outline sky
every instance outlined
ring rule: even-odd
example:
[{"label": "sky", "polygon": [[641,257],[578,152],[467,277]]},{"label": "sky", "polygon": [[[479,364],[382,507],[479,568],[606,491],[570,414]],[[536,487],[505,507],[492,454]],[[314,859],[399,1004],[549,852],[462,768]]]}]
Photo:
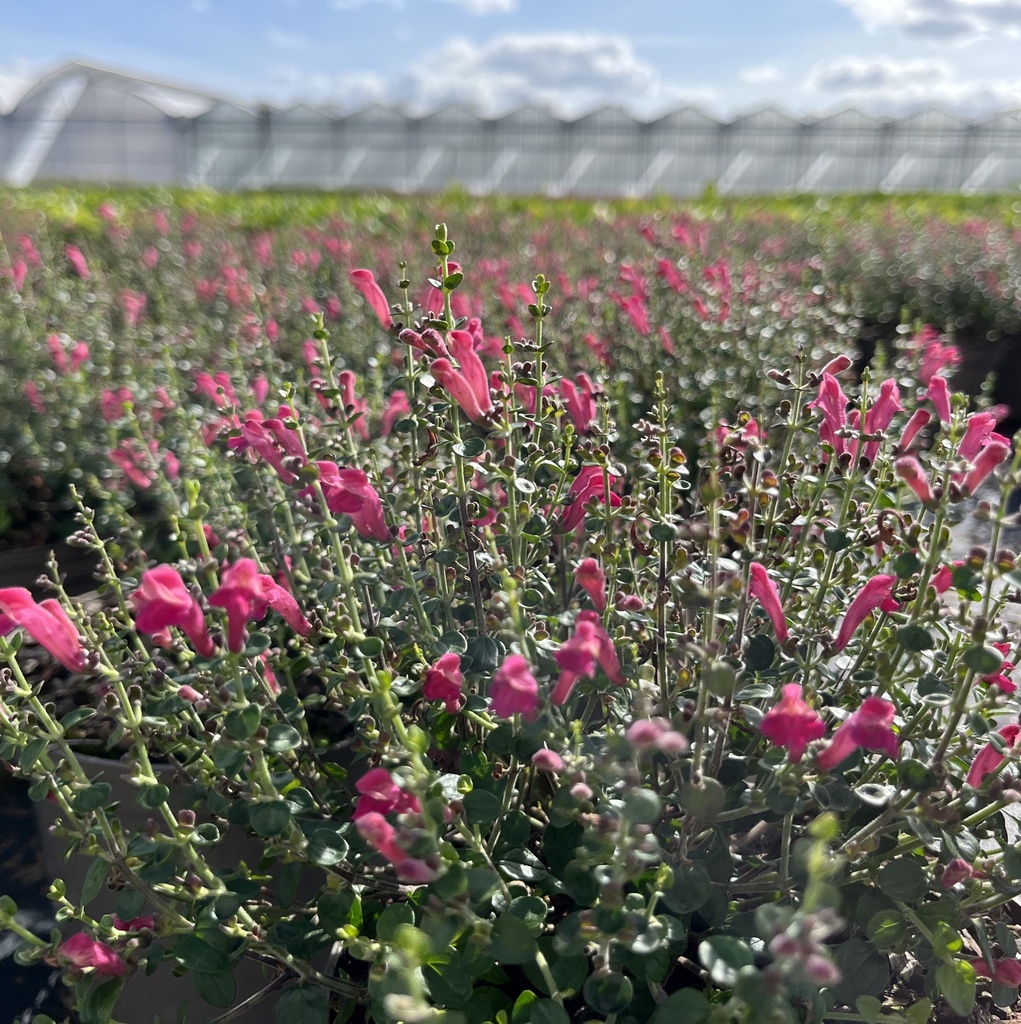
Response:
[{"label": "sky", "polygon": [[86,0],[0,0],[0,109],[7,110],[34,79],[66,61],[78,59],[178,83],[231,99],[285,106],[302,101],[353,109],[375,101],[401,104],[416,113],[459,101],[492,116],[532,102],[572,117],[607,104],[620,104],[643,118],[691,104],[726,118],[771,105],[793,114],[823,114],[853,105],[873,113],[892,114],[933,106],[972,116],[1021,106],[1021,0],[683,0]]}]

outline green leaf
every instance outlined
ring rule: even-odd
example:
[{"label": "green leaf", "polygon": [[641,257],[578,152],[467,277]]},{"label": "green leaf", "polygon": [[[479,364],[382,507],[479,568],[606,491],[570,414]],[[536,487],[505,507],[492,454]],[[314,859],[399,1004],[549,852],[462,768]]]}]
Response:
[{"label": "green leaf", "polygon": [[125,889],[118,895],[115,906],[116,915],[123,921],[129,921],[142,915],[145,905],[145,894],[133,889]]},{"label": "green leaf", "polygon": [[484,439],[477,437],[471,437],[461,443],[456,444],[452,447],[452,451],[456,454],[464,458],[471,459],[478,457],[486,450],[486,444]]},{"label": "green leaf", "polygon": [[356,646],[359,653],[368,658],[378,657],[382,652],[384,648],[383,641],[378,637],[371,636],[364,638],[357,642]]},{"label": "green leaf", "polygon": [[833,953],[833,959],[843,976],[842,980],[831,988],[838,1001],[852,1006],[861,995],[869,995],[882,999],[890,978],[890,968],[888,958],[862,938],[854,937],[837,946]]},{"label": "green leaf", "polygon": [[535,938],[527,924],[520,918],[512,914],[504,914],[494,923],[490,937],[490,953],[497,962],[503,964],[524,964],[534,959],[537,948]]},{"label": "green leaf", "polygon": [[337,893],[326,893],[319,898],[317,905],[317,912],[320,923],[325,930],[332,933],[349,924],[359,928],[362,922],[361,901],[358,895],[349,890],[344,890]]},{"label": "green leaf", "polygon": [[494,822],[501,816],[503,809],[503,803],[501,799],[491,792],[481,789],[474,789],[463,797],[462,801],[467,820],[470,825],[480,825]]},{"label": "green leaf", "polygon": [[301,746],[302,740],[300,733],[291,725],[284,723],[278,723],[270,727],[268,731],[267,746],[271,751],[279,753],[295,749]]},{"label": "green leaf", "polygon": [[721,935],[714,935],[700,943],[698,949],[699,958],[710,974],[713,981],[722,986],[732,987],[736,979],[738,969],[754,964],[753,952],[746,942],[733,936]]},{"label": "green leaf", "polygon": [[141,807],[151,810],[160,807],[170,797],[170,791],[168,787],[161,783],[155,783],[142,786],[136,798],[137,802]]},{"label": "green leaf", "polygon": [[243,741],[251,738],[257,730],[261,722],[261,710],[259,705],[252,703],[243,708],[231,711],[226,717],[224,723],[225,730],[232,738]]},{"label": "green leaf", "polygon": [[929,890],[929,880],[924,870],[916,860],[908,858],[899,858],[885,864],[879,873],[877,879],[879,887],[885,894],[893,899],[908,903],[913,903],[923,898]]},{"label": "green leaf", "polygon": [[1004,656],[996,648],[979,644],[974,644],[966,649],[962,656],[962,662],[977,675],[982,676],[999,672],[1004,660]]},{"label": "green leaf", "polygon": [[828,550],[838,552],[851,546],[852,542],[846,532],[834,528],[830,528],[823,531],[823,537],[824,543]]},{"label": "green leaf", "polygon": [[878,949],[889,949],[897,946],[904,941],[908,933],[907,925],[902,915],[896,910],[881,910],[870,919],[865,929],[867,936]]},{"label": "green leaf", "polygon": [[664,1002],[658,1005],[649,1021],[649,1024],[708,1024],[711,1018],[711,1006],[702,993],[692,988],[684,988],[671,994]]},{"label": "green leaf", "polygon": [[78,994],[81,986],[76,986],[77,1007],[80,1024],[108,1024],[123,985],[123,979],[117,978],[101,980],[97,977],[88,982],[89,987],[83,996]]},{"label": "green leaf", "polygon": [[251,827],[258,835],[268,838],[284,834],[289,830],[291,821],[291,812],[287,803],[282,800],[270,800],[251,804],[249,808],[249,822]]},{"label": "green leaf", "polygon": [[87,813],[97,810],[109,799],[112,789],[109,783],[95,783],[75,794],[72,804],[73,809],[79,813]]},{"label": "green leaf", "polygon": [[963,949],[963,940],[958,931],[945,922],[940,921],[932,931],[932,944],[934,952],[943,960],[952,960],[954,955]]},{"label": "green leaf", "polygon": [[542,999],[532,1005],[531,1016],[531,1024],[570,1024],[571,1018],[563,1006],[551,999]]},{"label": "green leaf", "polygon": [[344,838],[331,828],[327,827],[317,829],[309,839],[307,853],[310,862],[320,867],[332,867],[342,862],[347,855],[349,848],[348,844]]},{"label": "green leaf", "polygon": [[386,908],[380,915],[376,923],[376,937],[382,942],[392,942],[398,927],[403,924],[414,925],[414,910],[410,904],[405,902],[395,902]]},{"label": "green leaf", "polygon": [[429,989],[429,994],[435,1002],[447,1008],[459,1009],[465,1005],[471,997],[474,985],[474,979],[458,956],[450,961],[444,962],[432,962],[425,965],[422,970],[423,976]]},{"label": "green leaf", "polygon": [[937,990],[956,1013],[963,1017],[968,1017],[975,1005],[975,994],[977,979],[977,973],[970,963],[964,960],[956,960],[937,967],[935,978]]},{"label": "green leaf", "polygon": [[274,1016],[276,1024],[328,1024],[329,1012],[329,995],[325,989],[312,985],[299,985],[286,990],[281,995],[274,1006]]},{"label": "green leaf", "polygon": [[34,767],[42,753],[46,748],[49,741],[45,738],[36,738],[28,742],[22,750],[18,758],[18,765],[25,773],[30,773]]},{"label": "green leaf", "polygon": [[672,884],[664,890],[662,898],[668,908],[678,914],[685,915],[693,913],[698,910],[708,902],[712,894],[712,883],[708,872],[701,864],[692,864],[688,866],[674,867]]},{"label": "green leaf", "polygon": [[110,868],[109,863],[100,857],[92,861],[86,873],[81,892],[81,901],[83,906],[87,906],[99,893],[106,883]]},{"label": "green leaf", "polygon": [[874,996],[868,995],[861,995],[855,1002],[855,1007],[858,1013],[863,1017],[867,1024],[877,1024],[882,1010],[882,1001]]},{"label": "green leaf", "polygon": [[906,579],[915,574],[921,568],[921,561],[915,553],[910,551],[906,551],[897,556],[893,562],[893,568],[896,575],[899,579]]},{"label": "green leaf", "polygon": [[233,970],[227,970],[216,973],[195,973],[193,979],[197,993],[207,1004],[217,1007],[229,1007],[234,1003],[236,996],[236,987]]},{"label": "green leaf", "polygon": [[468,643],[466,655],[471,661],[471,671],[475,673],[490,673],[495,672],[499,665],[503,652],[503,645],[488,636],[471,638]]},{"label": "green leaf", "polygon": [[897,764],[898,781],[903,788],[916,791],[925,791],[935,788],[938,783],[935,773],[919,760],[909,758],[905,758]]},{"label": "green leaf", "polygon": [[750,638],[746,647],[744,657],[744,665],[747,670],[754,673],[763,672],[770,668],[775,657],[776,646],[772,638],[760,632]]},{"label": "green leaf", "polygon": [[197,973],[220,973],[229,969],[232,960],[226,950],[218,948],[193,933],[182,936],[177,940],[174,950],[174,956],[188,969]]},{"label": "green leaf", "polygon": [[916,624],[908,624],[897,629],[896,634],[899,643],[907,650],[917,652],[925,651],[933,648],[934,642],[931,632],[923,627]]},{"label": "green leaf", "polygon": [[590,975],[584,984],[583,993],[586,1004],[597,1013],[607,1015],[618,1013],[626,1008],[634,996],[632,981],[623,974],[610,971],[600,971]]},{"label": "green leaf", "polygon": [[536,896],[522,896],[513,900],[508,908],[508,912],[518,917],[524,921],[534,935],[538,936],[542,934],[545,920],[549,910],[544,900]]}]

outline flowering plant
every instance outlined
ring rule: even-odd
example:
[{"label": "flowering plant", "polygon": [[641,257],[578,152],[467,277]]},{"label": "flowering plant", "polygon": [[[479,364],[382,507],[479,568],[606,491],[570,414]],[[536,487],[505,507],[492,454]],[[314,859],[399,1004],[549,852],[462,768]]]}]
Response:
[{"label": "flowering plant", "polygon": [[[71,601],[55,575],[42,603],[20,588],[0,588],[4,700],[0,706],[0,756],[57,808],[60,834],[96,864],[80,894],[57,880],[50,891],[65,931],[37,937],[3,899],[0,920],[24,940],[20,956],[63,966],[85,1024],[115,1020],[117,1001],[138,976],[183,971],[224,1022],[273,1001],[275,1020],[568,1024],[572,1021],[926,1021],[936,998],[966,1015],[980,987],[1002,1006],[1016,1000],[1021,964],[1004,906],[1021,893],[1015,781],[1018,567],[1000,543],[1008,491],[1020,478],[994,418],[902,373],[848,395],[846,356],[818,368],[805,350],[768,375],[769,401],[708,425],[698,453],[660,374],[639,416],[609,402],[603,383],[558,362],[550,281],[532,281],[531,338],[489,344],[481,323],[456,313],[465,275],[440,224],[432,288],[417,306],[404,270],[396,283],[353,271],[393,370],[376,404],[365,400],[319,315],[306,357],[312,375],[297,383],[270,380],[253,402],[239,368],[198,378],[203,404],[164,388],[159,420],[114,397],[110,413],[138,443],[125,448],[146,487],[160,488],[171,526],[147,551],[127,520],[111,538],[83,502],[75,541],[100,558],[101,608]],[[20,656],[26,636],[93,687],[93,702],[60,716]],[[991,541],[954,560],[950,532],[973,492],[999,479],[1002,503],[979,505]],[[109,769],[81,760],[75,739],[99,721],[130,780],[131,798],[115,802]],[[235,975],[246,960],[264,965],[262,984],[239,994]],[[91,909],[107,880],[121,888],[113,914]],[[217,857],[234,834],[252,841],[243,858]],[[920,446],[921,416],[933,407],[931,446]],[[142,827],[128,825],[131,803],[150,816]]]}]

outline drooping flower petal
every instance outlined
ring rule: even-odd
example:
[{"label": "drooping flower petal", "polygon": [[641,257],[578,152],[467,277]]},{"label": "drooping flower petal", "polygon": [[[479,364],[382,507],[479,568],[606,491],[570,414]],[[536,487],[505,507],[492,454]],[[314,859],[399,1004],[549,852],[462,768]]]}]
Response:
[{"label": "drooping flower petal", "polygon": [[855,631],[869,614],[877,608],[881,608],[886,611],[893,611],[899,606],[892,596],[897,579],[894,575],[876,575],[869,580],[850,604],[842,621],[835,643],[837,652],[844,649]]},{"label": "drooping flower petal", "polygon": [[52,599],[45,600],[38,604],[27,589],[20,587],[0,588],[0,633],[8,633],[16,627],[21,627],[38,643],[53,655],[64,667],[73,672],[83,672],[86,667],[86,652],[76,628],[59,602]]},{"label": "drooping flower petal", "polygon": [[385,295],[376,281],[372,272],[366,269],[355,269],[350,272],[349,277],[356,289],[363,295],[383,327],[388,330],[393,326],[393,319]]},{"label": "drooping flower petal", "polygon": [[788,630],[777,587],[769,576],[765,566],[757,562],[753,562],[750,567],[749,594],[763,606],[772,621],[774,629],[781,644],[786,643],[788,636]]}]

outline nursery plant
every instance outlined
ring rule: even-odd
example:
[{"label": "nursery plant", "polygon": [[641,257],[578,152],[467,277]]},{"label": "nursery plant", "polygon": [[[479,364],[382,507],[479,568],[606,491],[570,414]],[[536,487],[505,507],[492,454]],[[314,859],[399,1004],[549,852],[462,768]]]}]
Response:
[{"label": "nursery plant", "polygon": [[[36,936],[4,898],[0,922],[24,941],[18,957],[61,967],[83,1024],[115,1022],[120,989],[133,974],[190,973],[207,1008],[186,1007],[186,1020],[231,1020],[239,1010],[233,972],[245,958],[265,964],[270,980],[244,1002],[278,1021],[479,1024],[861,1021],[924,1024],[938,1001],[966,1016],[981,996],[1005,1007],[1017,1001],[1021,967],[1009,907],[1021,892],[1016,681],[1021,570],[1002,542],[1007,496],[1021,474],[993,410],[972,410],[946,387],[951,358],[934,335],[918,339],[913,362],[851,379],[852,358],[795,343],[784,361],[751,370],[754,408],[726,405],[710,381],[696,409],[677,401],[668,373],[619,354],[650,386],[629,391],[606,364],[578,367],[552,280],[536,271],[521,331],[494,340],[457,303],[474,273],[438,224],[422,283],[411,266],[350,272],[351,297],[372,313],[372,356],[359,376],[347,366],[344,340],[314,313],[301,371],[250,367],[256,334],[232,334],[227,364],[187,393],[173,358],[154,362],[143,387],[104,395],[122,474],[164,512],[142,529],[108,483],[101,513],[80,492],[72,544],[94,551],[100,566],[99,605],[70,599],[54,566],[42,600],[19,588],[0,589],[0,757],[58,812],[60,837],[95,864],[82,894],[55,880],[50,891],[61,929]],[[24,663],[29,638],[81,685],[77,708]],[[989,523],[990,544],[954,559],[950,527],[973,512]],[[233,832],[254,840],[249,858],[224,865],[216,851]],[[636,329],[651,314],[637,284],[620,306]],[[119,888],[115,916],[89,911],[104,886]],[[115,759],[107,769],[80,757],[85,738]],[[134,797],[113,802],[114,772],[126,771]],[[144,827],[125,825],[132,802],[150,815]],[[723,303],[725,268],[717,268],[713,294]]]}]

